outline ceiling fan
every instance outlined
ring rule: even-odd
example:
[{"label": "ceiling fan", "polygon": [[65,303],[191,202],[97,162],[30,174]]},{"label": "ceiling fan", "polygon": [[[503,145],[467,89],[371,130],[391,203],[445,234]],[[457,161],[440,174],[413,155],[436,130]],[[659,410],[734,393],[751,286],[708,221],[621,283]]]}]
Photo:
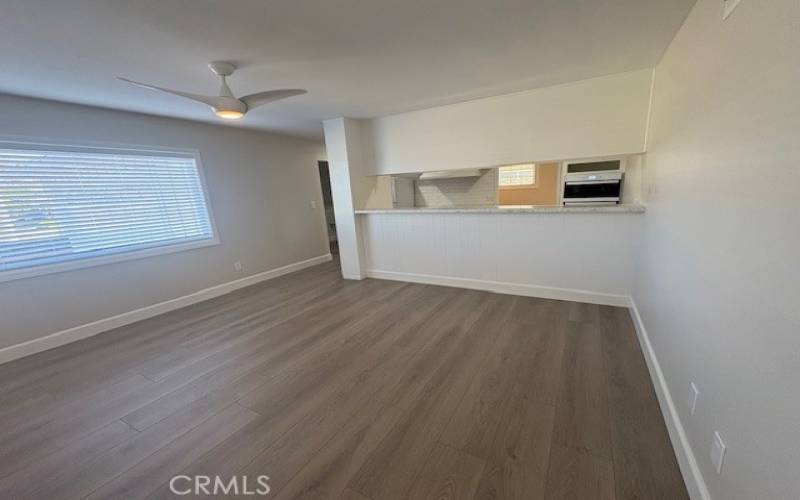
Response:
[{"label": "ceiling fan", "polygon": [[232,75],[237,67],[232,62],[216,61],[208,65],[212,72],[221,78],[221,86],[218,96],[207,96],[169,89],[143,83],[120,77],[118,79],[134,85],[153,90],[175,95],[209,105],[218,117],[226,119],[238,119],[243,117],[245,113],[259,106],[282,99],[308,93],[302,89],[279,89],[260,92],[236,98],[227,84],[226,77]]}]

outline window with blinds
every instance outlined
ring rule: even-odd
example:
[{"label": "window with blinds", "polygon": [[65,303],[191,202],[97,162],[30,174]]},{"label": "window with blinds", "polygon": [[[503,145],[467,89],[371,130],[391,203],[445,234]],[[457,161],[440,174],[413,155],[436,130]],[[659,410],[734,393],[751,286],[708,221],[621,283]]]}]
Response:
[{"label": "window with blinds", "polygon": [[498,186],[503,187],[530,186],[535,185],[535,164],[521,164],[519,165],[514,165],[499,167],[498,172]]},{"label": "window with blinds", "polygon": [[196,157],[190,154],[0,144],[0,280],[111,261],[191,248],[216,243],[215,234]]}]

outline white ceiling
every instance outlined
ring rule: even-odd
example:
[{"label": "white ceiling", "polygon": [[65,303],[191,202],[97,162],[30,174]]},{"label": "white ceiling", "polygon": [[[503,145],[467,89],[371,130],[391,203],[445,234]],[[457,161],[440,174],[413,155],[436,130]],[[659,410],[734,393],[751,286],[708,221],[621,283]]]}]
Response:
[{"label": "white ceiling", "polygon": [[219,123],[207,107],[125,84],[114,79],[116,75],[190,92],[216,94],[219,83],[205,66],[211,60],[232,60],[241,66],[229,82],[237,96],[277,87],[306,87],[310,93],[252,111],[237,126],[281,131],[301,135],[321,137],[321,120],[339,116],[372,117],[654,66],[696,0],[135,0],[2,0],[0,7],[0,58],[3,64],[0,92],[4,92]]}]

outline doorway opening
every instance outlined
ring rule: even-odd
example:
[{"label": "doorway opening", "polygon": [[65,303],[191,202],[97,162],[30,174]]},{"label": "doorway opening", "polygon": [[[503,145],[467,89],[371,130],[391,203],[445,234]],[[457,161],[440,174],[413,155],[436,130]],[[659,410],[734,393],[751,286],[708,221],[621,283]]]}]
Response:
[{"label": "doorway opening", "polygon": [[327,161],[318,161],[318,165],[323,197],[326,224],[329,246],[331,254],[335,256],[338,255],[338,245],[332,196],[329,168]]}]

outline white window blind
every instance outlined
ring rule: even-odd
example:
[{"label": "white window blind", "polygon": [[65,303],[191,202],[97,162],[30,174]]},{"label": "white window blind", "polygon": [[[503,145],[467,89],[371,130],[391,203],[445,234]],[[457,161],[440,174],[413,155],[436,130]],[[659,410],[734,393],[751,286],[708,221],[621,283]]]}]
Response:
[{"label": "white window blind", "polygon": [[522,164],[500,167],[499,170],[499,186],[529,186],[535,184],[535,164]]},{"label": "white window blind", "polygon": [[19,270],[153,249],[166,249],[214,240],[215,236],[197,163],[193,155],[181,154],[35,146],[11,146],[0,143],[0,276]]}]

